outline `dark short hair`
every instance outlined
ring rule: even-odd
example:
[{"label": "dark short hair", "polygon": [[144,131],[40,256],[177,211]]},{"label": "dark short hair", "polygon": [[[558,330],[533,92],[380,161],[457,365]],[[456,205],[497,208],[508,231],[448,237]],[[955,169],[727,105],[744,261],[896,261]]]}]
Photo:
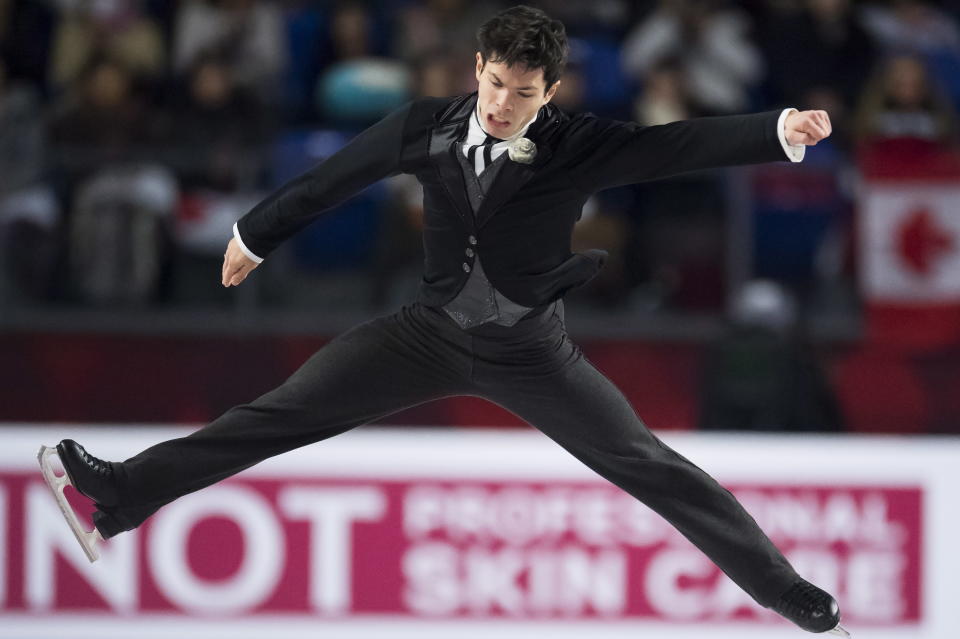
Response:
[{"label": "dark short hair", "polygon": [[542,69],[545,83],[545,92],[559,80],[567,60],[568,46],[564,24],[558,20],[554,20],[541,10],[522,5],[518,5],[500,12],[481,25],[476,34],[484,64],[488,61],[505,64],[509,67],[519,64],[529,70]]}]

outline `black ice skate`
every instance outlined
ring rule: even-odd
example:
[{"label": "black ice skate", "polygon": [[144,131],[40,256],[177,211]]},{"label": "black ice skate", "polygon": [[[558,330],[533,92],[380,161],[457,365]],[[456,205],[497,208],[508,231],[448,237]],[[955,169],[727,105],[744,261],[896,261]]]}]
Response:
[{"label": "black ice skate", "polygon": [[836,601],[831,595],[810,583],[801,579],[787,590],[772,607],[775,611],[805,630],[815,633],[825,633],[846,637],[851,637],[849,633],[839,625],[840,617],[839,607]]},{"label": "black ice skate", "polygon": [[[95,561],[100,557],[96,546],[105,539],[96,528],[86,531],[64,495],[64,490],[67,485],[73,485],[79,493],[91,499],[99,505],[114,505],[117,500],[112,468],[110,463],[89,455],[82,446],[72,440],[64,440],[55,448],[41,446],[38,457],[43,477],[50,488],[66,520],[90,561]],[[58,457],[65,473],[59,476],[52,465],[50,457]]]}]

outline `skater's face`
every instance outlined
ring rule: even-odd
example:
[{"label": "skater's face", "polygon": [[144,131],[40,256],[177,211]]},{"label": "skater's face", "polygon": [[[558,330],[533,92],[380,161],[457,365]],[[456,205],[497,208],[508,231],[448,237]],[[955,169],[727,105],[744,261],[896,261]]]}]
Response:
[{"label": "skater's face", "polygon": [[478,81],[478,101],[480,120],[487,133],[501,139],[509,138],[520,130],[535,116],[539,109],[551,99],[556,91],[559,81],[547,90],[541,67],[531,70],[519,65],[510,67],[505,64],[483,59],[479,51],[476,55],[476,77]]}]

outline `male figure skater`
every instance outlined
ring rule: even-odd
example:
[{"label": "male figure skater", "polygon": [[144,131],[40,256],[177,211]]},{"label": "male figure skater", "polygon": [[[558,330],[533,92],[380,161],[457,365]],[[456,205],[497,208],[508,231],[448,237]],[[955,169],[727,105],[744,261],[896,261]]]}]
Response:
[{"label": "male figure skater", "polygon": [[[699,119],[652,127],[601,119],[588,114],[567,115],[551,104],[567,56],[564,26],[538,10],[519,5],[499,13],[479,28],[476,64],[477,92],[463,97],[418,99],[372,126],[329,159],[279,189],[238,221],[226,250],[222,273],[223,286],[238,286],[271,251],[317,216],[378,179],[401,172],[415,174],[424,187],[425,272],[417,301],[394,314],[364,323],[329,342],[279,387],[248,404],[239,405],[188,437],[162,442],[121,463],[99,460],[70,439],[41,452],[41,464],[52,488],[68,480],[96,504],[95,531],[81,532],[68,505],[64,511],[88,552],[98,540],[135,528],[164,504],[230,476],[269,457],[330,437],[410,406],[451,395],[481,396],[506,408],[538,428],[594,470],[665,517],[762,606],[770,607],[808,631],[843,634],[837,603],[830,595],[802,579],[737,501],[709,475],[654,437],[618,390],[582,356],[565,332],[562,296],[596,274],[605,258],[601,250],[572,255],[569,236],[587,198],[601,189],[711,167],[802,158],[804,146],[831,134],[826,112],[789,110],[738,116]],[[68,476],[60,481],[51,475],[48,460],[57,453]]]}]

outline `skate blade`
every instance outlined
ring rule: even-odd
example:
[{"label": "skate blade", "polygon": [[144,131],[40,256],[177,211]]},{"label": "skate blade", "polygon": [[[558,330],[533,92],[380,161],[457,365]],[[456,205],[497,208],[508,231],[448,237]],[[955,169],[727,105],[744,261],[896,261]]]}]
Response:
[{"label": "skate blade", "polygon": [[847,637],[847,638],[851,637],[850,633],[838,624],[834,629],[827,631],[826,634],[830,634],[843,637]]},{"label": "skate blade", "polygon": [[98,543],[104,541],[98,530],[87,531],[83,527],[75,512],[65,497],[64,488],[71,484],[68,474],[57,475],[50,462],[51,456],[60,459],[55,448],[41,446],[38,456],[41,471],[45,481],[52,493],[63,515],[90,562],[94,562],[99,558]]}]

